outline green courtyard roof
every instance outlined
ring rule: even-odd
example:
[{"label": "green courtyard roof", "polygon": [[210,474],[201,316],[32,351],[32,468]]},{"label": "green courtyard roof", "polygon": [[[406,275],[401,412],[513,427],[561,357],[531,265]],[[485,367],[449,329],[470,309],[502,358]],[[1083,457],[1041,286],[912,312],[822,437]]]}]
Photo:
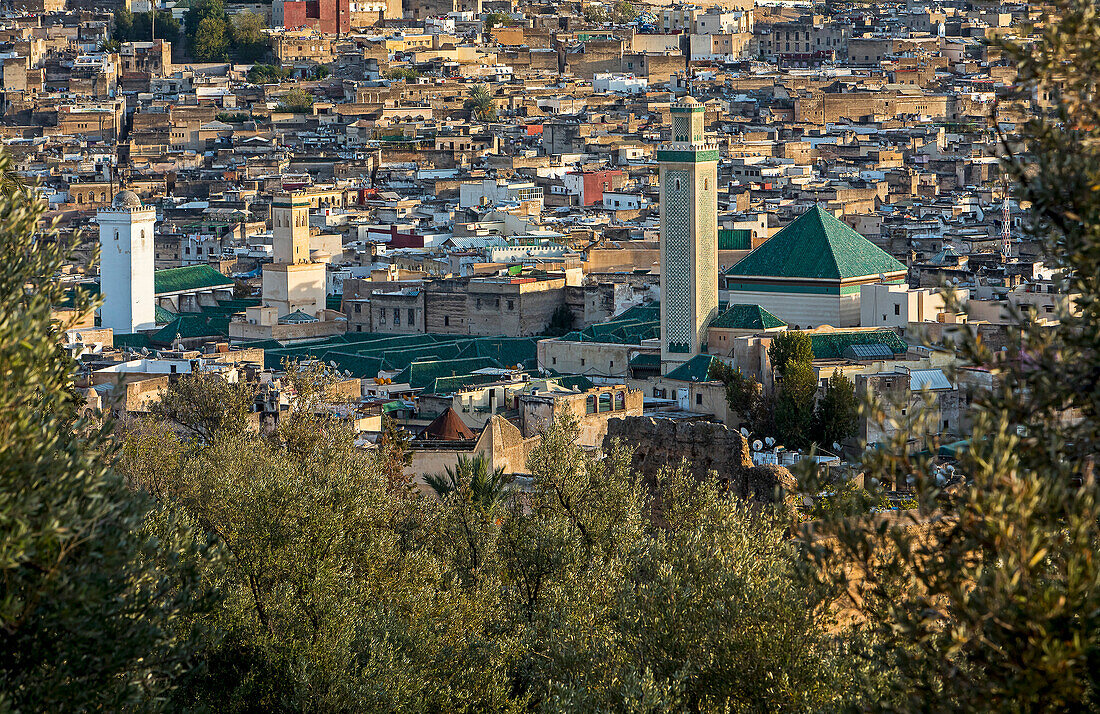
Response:
[{"label": "green courtyard roof", "polygon": [[229,287],[234,285],[234,281],[207,265],[196,265],[156,271],[154,275],[154,292],[158,295],[219,287]]},{"label": "green courtyard roof", "polygon": [[817,205],[794,221],[726,271],[726,275],[744,278],[762,278],[769,277],[840,280],[893,273],[907,270],[904,265]]},{"label": "green courtyard roof", "polygon": [[762,330],[783,327],[787,324],[768,311],[757,305],[751,304],[734,304],[718,316],[710,323],[709,327],[717,328],[753,330]]},{"label": "green courtyard roof", "polygon": [[349,333],[319,340],[287,346],[271,341],[249,344],[265,348],[265,367],[280,370],[284,359],[315,359],[335,363],[341,371],[346,370],[361,378],[374,378],[381,371],[400,371],[394,382],[408,381],[419,389],[430,389],[437,379],[461,378],[484,367],[533,369],[536,364],[536,340],[531,338],[497,337],[479,337],[437,334],[406,334]]}]

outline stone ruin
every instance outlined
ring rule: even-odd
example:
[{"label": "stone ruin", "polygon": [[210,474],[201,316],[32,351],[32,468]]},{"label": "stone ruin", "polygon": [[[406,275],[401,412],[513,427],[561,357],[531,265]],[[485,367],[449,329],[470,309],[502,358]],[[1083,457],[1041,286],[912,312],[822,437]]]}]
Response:
[{"label": "stone ruin", "polygon": [[723,425],[709,422],[692,422],[644,417],[627,417],[609,420],[604,444],[608,446],[614,439],[633,450],[632,467],[647,484],[652,484],[660,468],[677,466],[686,459],[689,471],[698,479],[707,478],[713,470],[732,493],[740,498],[760,502],[775,502],[796,489],[796,481],[788,469],[775,465],[756,466],[752,463],[749,446],[742,434]]}]

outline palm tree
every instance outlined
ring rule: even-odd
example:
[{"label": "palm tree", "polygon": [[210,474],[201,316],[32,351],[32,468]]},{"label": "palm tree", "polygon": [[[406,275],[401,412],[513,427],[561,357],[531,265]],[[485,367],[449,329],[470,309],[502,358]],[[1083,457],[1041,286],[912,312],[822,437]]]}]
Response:
[{"label": "palm tree", "polygon": [[470,459],[460,454],[457,465],[453,468],[446,466],[444,474],[425,475],[425,481],[441,499],[452,493],[464,494],[470,502],[484,509],[488,510],[501,501],[511,481],[510,477],[506,476],[503,468],[490,470],[489,461],[485,454],[480,454]]},{"label": "palm tree", "polygon": [[464,105],[466,109],[471,111],[473,117],[481,121],[493,121],[496,117],[496,106],[487,86],[483,84],[477,84],[472,87],[469,93],[469,96]]},{"label": "palm tree", "polygon": [[6,159],[0,167],[0,193],[9,195],[26,192],[28,188],[27,182],[14,166],[10,159]]}]

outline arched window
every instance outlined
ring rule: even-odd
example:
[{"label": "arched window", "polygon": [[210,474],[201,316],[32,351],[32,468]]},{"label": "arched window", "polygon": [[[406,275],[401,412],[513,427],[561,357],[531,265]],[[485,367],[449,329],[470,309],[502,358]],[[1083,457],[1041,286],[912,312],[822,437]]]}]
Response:
[{"label": "arched window", "polygon": [[145,232],[143,228],[140,233],[140,237],[141,241],[144,241],[146,236],[145,237]]},{"label": "arched window", "polygon": [[703,187],[705,191],[709,189],[709,178],[704,178],[704,183]]},{"label": "arched window", "polygon": [[119,238],[119,232],[120,231],[116,230],[114,232],[114,240],[116,240],[116,242]]},{"label": "arched window", "polygon": [[586,414],[592,414],[596,413],[596,397],[593,395],[589,395],[586,399]]},{"label": "arched window", "polygon": [[598,411],[602,413],[612,411],[612,394],[609,392],[604,392],[599,395],[599,406]]},{"label": "arched window", "polygon": [[615,410],[625,410],[625,392],[620,391],[615,394]]},{"label": "arched window", "polygon": [[680,192],[681,188],[681,183],[679,179],[678,178],[675,182],[675,190]]}]

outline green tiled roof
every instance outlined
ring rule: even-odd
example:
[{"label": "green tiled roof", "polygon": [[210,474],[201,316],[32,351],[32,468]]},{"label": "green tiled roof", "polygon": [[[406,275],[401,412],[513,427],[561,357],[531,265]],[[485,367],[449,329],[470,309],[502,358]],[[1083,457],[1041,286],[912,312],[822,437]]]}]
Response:
[{"label": "green tiled roof", "polygon": [[893,331],[884,329],[872,331],[832,332],[810,334],[812,352],[815,359],[840,359],[845,349],[853,345],[883,344],[890,348],[895,355],[907,353],[908,345]]},{"label": "green tiled roof", "polygon": [[205,337],[220,338],[228,336],[229,316],[199,314],[183,314],[177,317],[159,330],[149,336],[149,341],[154,344],[167,346],[172,344],[177,334],[184,339],[189,339]]},{"label": "green tiled roof", "polygon": [[659,367],[661,363],[661,358],[659,354],[644,353],[640,353],[629,359],[629,366],[655,367]]},{"label": "green tiled roof", "polygon": [[284,359],[317,359],[327,362],[335,362],[340,370],[350,371],[354,377],[373,379],[381,371],[400,371],[394,382],[411,381],[416,388],[430,388],[436,378],[461,378],[482,367],[509,367],[519,364],[528,369],[534,368],[536,357],[536,341],[529,338],[491,337],[476,337],[436,334],[410,334],[406,335],[349,333],[306,343],[284,346],[276,342],[251,343],[265,348],[265,363],[268,368],[279,369]]},{"label": "green tiled roof", "polygon": [[719,315],[710,323],[709,327],[717,328],[753,330],[761,330],[783,327],[787,324],[768,311],[757,305],[745,304],[735,304]]},{"label": "green tiled roof", "polygon": [[666,375],[666,379],[689,382],[704,382],[712,380],[712,366],[719,361],[715,356],[699,354],[693,357],[670,372]]},{"label": "green tiled roof", "polygon": [[392,379],[394,384],[408,383],[413,389],[423,389],[434,383],[437,378],[444,377],[452,377],[470,373],[476,370],[491,367],[500,367],[492,358],[472,358],[470,359],[461,359],[415,362],[410,364]]},{"label": "green tiled roof", "polygon": [[608,321],[591,325],[583,330],[571,332],[559,338],[564,341],[585,342],[600,342],[622,344],[639,344],[642,340],[658,338],[660,334],[660,307],[658,302],[649,304],[634,306]]},{"label": "green tiled roof", "polygon": [[135,333],[131,334],[113,334],[113,347],[117,349],[126,348],[139,349],[152,347],[148,336],[143,333]]},{"label": "green tiled roof", "polygon": [[343,297],[343,294],[335,294],[326,296],[326,309],[338,311],[341,310]]},{"label": "green tiled roof", "polygon": [[726,271],[726,275],[745,278],[772,277],[839,280],[906,271],[904,265],[846,225],[818,205],[808,211]]},{"label": "green tiled roof", "polygon": [[586,391],[595,387],[595,384],[587,377],[583,375],[570,375],[556,378],[557,383],[564,387],[581,391]]},{"label": "green tiled roof", "polygon": [[217,287],[230,287],[235,282],[207,265],[196,265],[157,271],[154,274],[154,290],[156,295]]},{"label": "green tiled roof", "polygon": [[464,388],[499,381],[502,377],[494,374],[463,374],[461,375],[436,377],[428,386],[424,388],[424,392],[430,394],[449,394]]},{"label": "green tiled roof", "polygon": [[158,305],[155,308],[155,322],[158,324],[164,324],[170,322],[178,317],[177,314]]}]

